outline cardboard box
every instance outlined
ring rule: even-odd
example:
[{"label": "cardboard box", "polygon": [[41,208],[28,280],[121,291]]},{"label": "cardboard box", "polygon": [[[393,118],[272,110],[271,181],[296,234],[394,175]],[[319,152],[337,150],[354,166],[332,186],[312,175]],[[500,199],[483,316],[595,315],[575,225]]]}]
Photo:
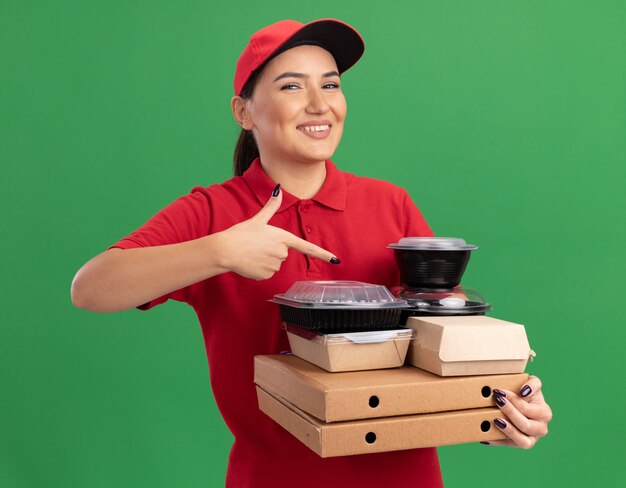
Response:
[{"label": "cardboard box", "polygon": [[293,355],[255,356],[255,383],[275,397],[279,397],[303,411],[326,422],[340,421],[490,407],[494,406],[491,394],[494,388],[517,390],[527,381],[529,375],[523,374],[444,378],[408,365],[394,369],[335,373],[330,373]]},{"label": "cardboard box", "polygon": [[430,316],[428,317],[410,317],[407,321],[406,326],[413,329],[415,333],[407,357],[408,363],[441,376],[502,374],[524,372],[528,359],[535,354],[530,348],[525,330],[523,325],[484,316]]},{"label": "cardboard box", "polygon": [[289,325],[285,325],[289,341],[293,354],[331,372],[352,371],[400,367],[404,364],[407,352],[413,333],[412,329],[405,329],[370,332],[362,332],[342,334],[319,334],[313,331]]},{"label": "cardboard box", "polygon": [[489,441],[505,438],[504,434],[491,424],[494,419],[502,415],[498,408],[493,407],[441,413],[416,415],[332,423],[324,423],[296,407],[280,397],[274,396],[257,386],[257,392],[260,409],[321,457],[341,456],[437,446],[470,442]]}]

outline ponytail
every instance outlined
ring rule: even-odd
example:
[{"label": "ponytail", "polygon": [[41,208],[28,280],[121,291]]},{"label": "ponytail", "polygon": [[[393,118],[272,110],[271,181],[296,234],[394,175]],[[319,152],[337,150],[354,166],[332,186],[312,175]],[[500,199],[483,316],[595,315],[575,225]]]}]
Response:
[{"label": "ponytail", "polygon": [[244,129],[241,129],[234,151],[233,166],[234,176],[242,176],[245,171],[249,168],[252,163],[259,155],[259,151],[252,132]]}]

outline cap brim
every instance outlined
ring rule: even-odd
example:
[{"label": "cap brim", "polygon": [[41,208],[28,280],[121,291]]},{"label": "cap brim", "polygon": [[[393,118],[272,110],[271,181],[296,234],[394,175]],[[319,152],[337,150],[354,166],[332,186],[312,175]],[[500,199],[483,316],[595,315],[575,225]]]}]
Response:
[{"label": "cap brim", "polygon": [[335,59],[339,73],[343,73],[355,64],[363,54],[365,49],[364,41],[356,30],[347,24],[333,19],[321,19],[306,24],[283,43],[270,57],[273,57],[295,46],[305,44],[309,41],[322,47],[331,53]]}]

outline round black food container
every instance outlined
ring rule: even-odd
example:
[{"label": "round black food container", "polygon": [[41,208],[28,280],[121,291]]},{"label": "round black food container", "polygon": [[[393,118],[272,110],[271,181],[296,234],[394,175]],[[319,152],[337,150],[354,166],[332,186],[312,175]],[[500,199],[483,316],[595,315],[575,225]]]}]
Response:
[{"label": "round black food container", "polygon": [[478,291],[468,288],[459,287],[445,291],[427,290],[399,289],[394,292],[396,296],[407,301],[409,306],[401,311],[400,324],[405,325],[409,317],[414,316],[437,316],[482,315],[491,310],[491,306]]},{"label": "round black food container", "polygon": [[308,308],[298,308],[288,305],[280,304],[281,319],[284,323],[297,326],[323,334],[359,332],[397,329],[401,320],[402,309],[398,308],[392,309],[344,309],[336,308],[330,309]]},{"label": "round black food container", "polygon": [[419,237],[402,238],[398,243],[387,246],[393,249],[403,284],[410,288],[450,289],[458,286],[470,258],[470,252],[478,247],[469,245],[462,239],[455,238]]},{"label": "round black food container", "polygon": [[275,295],[273,301],[280,305],[281,320],[287,324],[294,325],[321,333],[343,333],[395,329],[400,321],[401,309],[408,305],[405,300],[395,298],[385,286],[351,281],[301,281],[296,283],[284,294]]}]

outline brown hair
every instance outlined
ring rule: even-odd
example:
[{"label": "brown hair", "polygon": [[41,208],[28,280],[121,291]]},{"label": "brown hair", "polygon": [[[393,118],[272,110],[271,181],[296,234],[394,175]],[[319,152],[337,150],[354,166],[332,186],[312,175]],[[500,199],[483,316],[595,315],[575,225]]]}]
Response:
[{"label": "brown hair", "polygon": [[[233,168],[234,176],[241,176],[249,168],[251,164],[259,155],[258,147],[251,131],[242,128],[236,143],[233,158]],[[241,91],[240,96],[245,99],[249,99],[252,95],[255,86],[261,72],[265,64],[253,72]]]}]

